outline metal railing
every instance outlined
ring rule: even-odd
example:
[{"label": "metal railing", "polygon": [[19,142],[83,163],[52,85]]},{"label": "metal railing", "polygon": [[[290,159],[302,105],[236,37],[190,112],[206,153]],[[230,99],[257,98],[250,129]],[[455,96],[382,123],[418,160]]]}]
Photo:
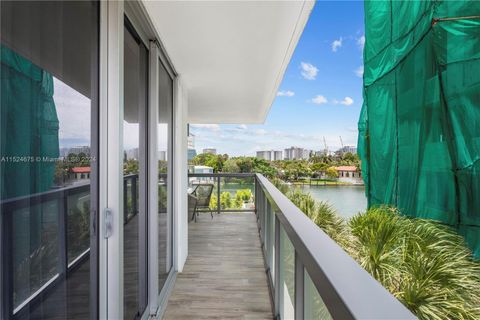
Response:
[{"label": "metal railing", "polygon": [[[189,174],[189,178],[207,178],[216,185],[217,201],[217,212],[240,211],[255,211],[270,290],[276,318],[281,319],[293,318],[298,319],[415,319],[414,315],[372,277],[337,244],[320,229],[266,178],[260,174]],[[87,200],[90,191],[89,184],[69,187],[29,196],[6,200],[1,203],[2,221],[2,269],[3,285],[1,302],[8,307],[9,315],[26,311],[35,300],[39,300],[80,263],[88,258],[89,239],[79,240],[77,233],[69,235],[67,230],[75,230],[72,220]],[[16,269],[21,261],[14,261],[13,238],[14,222],[14,217],[42,215],[45,204],[56,216],[56,227],[54,241],[49,245],[56,246],[55,271],[39,285],[37,290],[14,305],[13,267],[16,262]],[[253,190],[255,207],[251,208],[230,208],[223,206],[220,201],[222,191],[232,193],[246,188]],[[137,175],[125,176],[124,189],[126,202],[124,214],[126,224],[138,211],[136,202],[137,194]]]},{"label": "metal railing", "polygon": [[[0,211],[2,215],[1,235],[2,273],[2,302],[4,315],[8,318],[21,317],[24,313],[28,313],[32,306],[40,302],[61,283],[65,281],[68,275],[88,260],[90,251],[90,183],[87,182],[39,193],[5,200],[0,203]],[[138,212],[138,174],[124,175],[124,224],[128,223]],[[29,243],[23,249],[21,242],[25,239],[29,239]],[[37,276],[35,267],[40,265]],[[38,235],[36,241],[32,234]],[[32,284],[28,278],[34,279]]]},{"label": "metal railing", "polygon": [[[253,173],[188,173],[189,181],[189,186],[194,189],[195,185],[205,183],[214,184],[214,195],[216,198],[216,207],[212,208],[215,211],[220,214],[222,212],[234,212],[253,211],[255,208],[229,206],[222,202],[222,194],[229,193],[231,197],[235,197],[235,193],[240,190],[249,189],[252,193],[252,202],[253,200],[255,181],[255,174]],[[236,200],[232,198],[233,203]]]},{"label": "metal railing", "polygon": [[257,220],[266,267],[267,275],[276,318],[283,319],[417,319],[414,315],[317,226],[266,178],[260,174],[256,174],[255,199]]}]

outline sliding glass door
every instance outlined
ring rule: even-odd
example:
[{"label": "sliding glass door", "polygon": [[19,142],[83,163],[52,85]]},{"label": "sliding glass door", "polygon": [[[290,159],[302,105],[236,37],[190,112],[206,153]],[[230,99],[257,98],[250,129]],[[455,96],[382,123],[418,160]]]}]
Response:
[{"label": "sliding glass door", "polygon": [[157,151],[158,159],[158,203],[158,256],[159,260],[158,271],[158,286],[160,293],[172,268],[173,260],[173,214],[173,205],[172,201],[173,195],[172,182],[173,178],[172,173],[172,167],[173,163],[172,159],[173,119],[173,81],[172,77],[167,69],[161,61],[159,61],[158,79],[159,83],[159,108],[158,112],[159,118],[159,122],[157,128],[157,137],[158,147]]},{"label": "sliding glass door", "polygon": [[128,20],[126,18],[124,32],[124,117],[123,126],[124,166],[123,196],[124,204],[124,242],[123,246],[124,286],[124,319],[138,319],[143,313],[147,304],[147,259],[146,254],[147,250],[146,195],[146,164],[147,134],[146,118],[147,110],[147,101],[148,53],[147,49]]},{"label": "sliding glass door", "polygon": [[98,318],[97,298],[98,288],[97,230],[98,194],[98,62],[99,4],[92,1],[67,2],[1,1],[1,71],[0,156],[1,295],[0,319],[73,319]]}]

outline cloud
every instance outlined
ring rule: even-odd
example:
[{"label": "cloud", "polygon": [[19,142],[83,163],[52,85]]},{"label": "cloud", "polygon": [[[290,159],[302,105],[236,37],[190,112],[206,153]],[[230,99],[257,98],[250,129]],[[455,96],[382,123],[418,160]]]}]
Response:
[{"label": "cloud", "polygon": [[249,128],[244,124],[242,124],[238,126],[237,125],[237,129],[245,130]]},{"label": "cloud", "polygon": [[220,126],[217,124],[191,124],[191,127],[196,128],[202,129],[206,129],[216,131],[220,130]]},{"label": "cloud", "polygon": [[305,78],[303,79],[311,80],[315,80],[316,77],[318,73],[318,68],[313,65],[309,63],[303,62],[301,62],[301,70],[302,68],[301,75]]},{"label": "cloud", "polygon": [[312,99],[311,100],[312,103],[318,104],[321,105],[319,104],[324,104],[328,103],[328,102],[327,98],[322,95],[318,95]]},{"label": "cloud", "polygon": [[334,103],[339,104],[345,105],[348,106],[353,104],[354,102],[352,98],[347,96],[343,100],[339,101],[335,100]]},{"label": "cloud", "polygon": [[356,69],[354,71],[357,76],[361,78],[363,77],[364,71],[364,66],[362,65],[360,66]]},{"label": "cloud", "polygon": [[357,44],[362,51],[364,49],[365,41],[365,35],[360,36],[362,37],[357,38]]},{"label": "cloud", "polygon": [[255,129],[255,134],[258,135],[266,135],[267,133],[268,132],[264,129],[257,129],[256,131]]},{"label": "cloud", "polygon": [[279,91],[277,92],[277,96],[282,96],[291,97],[295,95],[296,94],[292,91],[288,90],[286,91]]},{"label": "cloud", "polygon": [[331,45],[331,48],[333,52],[337,52],[338,48],[342,47],[342,44],[343,40],[341,36],[339,39],[333,41]]}]

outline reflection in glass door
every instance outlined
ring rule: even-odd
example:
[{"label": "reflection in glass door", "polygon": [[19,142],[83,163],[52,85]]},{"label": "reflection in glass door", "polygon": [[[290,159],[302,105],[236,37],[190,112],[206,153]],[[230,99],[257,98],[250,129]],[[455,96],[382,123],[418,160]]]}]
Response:
[{"label": "reflection in glass door", "polygon": [[146,254],[147,243],[146,210],[146,181],[145,177],[146,163],[146,132],[148,51],[135,32],[129,21],[125,20],[126,26],[124,30],[124,120],[123,124],[124,168],[124,183],[123,188],[124,204],[124,319],[132,319],[139,318],[145,310],[147,302],[147,292],[146,277],[147,273]]},{"label": "reflection in glass door", "polygon": [[172,161],[171,157],[172,153],[172,143],[173,131],[172,127],[173,117],[173,79],[160,60],[159,65],[159,122],[157,127],[158,157],[158,168],[159,172],[158,185],[158,200],[159,204],[158,221],[158,233],[159,237],[158,241],[159,275],[159,294],[165,284],[167,277],[172,267],[173,238],[172,197]]},{"label": "reflection in glass door", "polygon": [[2,319],[48,319],[97,318],[97,260],[96,249],[98,241],[97,231],[89,226],[97,225],[97,175],[98,55],[98,3],[93,1],[73,2],[13,2],[1,1],[1,63],[0,184],[1,254],[2,286],[1,291]]}]

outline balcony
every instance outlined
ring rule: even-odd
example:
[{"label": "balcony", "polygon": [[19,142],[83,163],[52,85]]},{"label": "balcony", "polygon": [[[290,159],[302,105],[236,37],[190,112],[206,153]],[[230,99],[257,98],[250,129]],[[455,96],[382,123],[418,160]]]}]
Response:
[{"label": "balcony", "polygon": [[[214,183],[218,200],[216,213],[212,219],[207,211],[200,215],[198,221],[189,223],[189,253],[183,272],[179,274],[166,308],[165,319],[184,319],[240,317],[256,319],[263,318],[298,319],[416,319],[409,311],[350,257],[332,240],[310,220],[267,179],[259,174],[189,174],[190,178],[207,178],[209,183]],[[253,211],[227,208],[221,205],[218,197],[231,179],[244,180],[243,186],[253,183],[255,206]],[[232,191],[231,185],[227,190]]]},{"label": "balcony", "polygon": [[[253,188],[255,206],[233,209],[219,204],[212,219],[209,212],[200,213],[196,222],[191,221],[188,228],[189,254],[183,271],[177,274],[173,290],[165,307],[164,319],[184,319],[242,317],[255,319],[279,317],[283,319],[414,319],[413,315],[312,222],[261,174],[191,174],[190,178],[205,178],[214,183],[217,196],[225,190],[232,192],[231,181],[235,181],[239,188]],[[3,202],[2,207],[4,245],[1,251],[9,253],[7,267],[17,271],[3,290],[8,293],[3,299],[10,299],[11,315],[20,318],[28,314],[35,316],[38,307],[43,317],[87,317],[76,306],[89,299],[89,289],[81,283],[88,283],[89,254],[88,229],[74,218],[75,209],[90,201],[88,185],[71,187]],[[12,231],[25,226],[25,221],[11,218],[22,212],[23,206],[33,204],[37,206],[50,206],[55,215],[41,218],[41,226],[49,230],[49,237],[38,246],[38,252],[47,252],[48,256],[31,255],[18,262],[13,258],[21,253],[21,247],[12,247]],[[124,213],[125,232],[136,226],[138,209],[136,203],[136,174],[124,177],[124,198],[127,202]],[[29,278],[38,280],[38,288],[22,287],[22,279],[18,272],[26,265],[30,266]],[[62,301],[62,296],[70,294],[68,308],[56,308],[55,300]],[[128,244],[134,252],[138,246]]]}]

